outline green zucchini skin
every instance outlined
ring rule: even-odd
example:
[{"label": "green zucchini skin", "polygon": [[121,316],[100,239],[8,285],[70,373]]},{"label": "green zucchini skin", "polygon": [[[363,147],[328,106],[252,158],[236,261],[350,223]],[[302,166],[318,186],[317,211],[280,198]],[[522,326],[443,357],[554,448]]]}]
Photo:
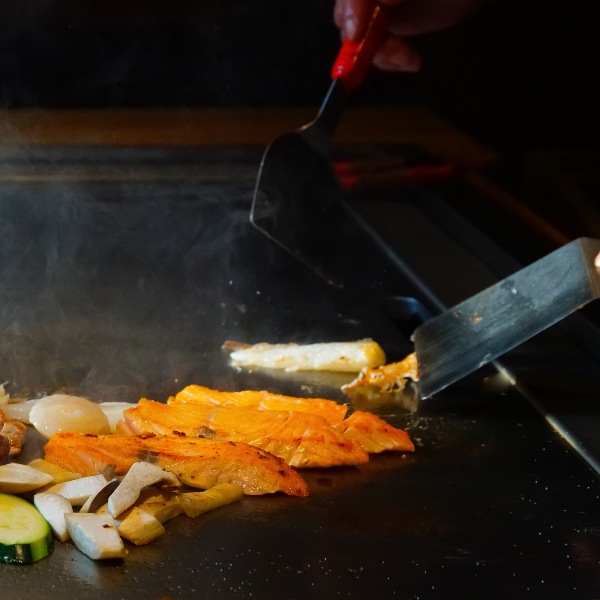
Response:
[{"label": "green zucchini skin", "polygon": [[[0,494],[0,539],[2,539],[2,527],[7,527],[10,532],[10,521],[2,518],[2,512],[16,506],[27,513],[31,513],[33,531],[38,530],[40,537],[31,536],[31,538],[20,541],[11,539],[11,543],[4,543],[0,540],[0,563],[19,565],[31,564],[48,556],[54,551],[54,540],[49,526],[33,505],[19,498],[5,494]],[[6,533],[3,540],[6,542]]]},{"label": "green zucchini skin", "polygon": [[49,531],[45,539],[29,544],[25,544],[5,545],[0,542],[0,562],[17,565],[29,565],[50,555],[54,549],[54,540],[51,532]]}]

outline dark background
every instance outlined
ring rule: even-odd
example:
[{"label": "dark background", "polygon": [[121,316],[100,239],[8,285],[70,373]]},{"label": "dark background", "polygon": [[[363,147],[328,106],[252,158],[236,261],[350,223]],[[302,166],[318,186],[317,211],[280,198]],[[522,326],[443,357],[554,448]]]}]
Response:
[{"label": "dark background", "polygon": [[[4,0],[0,13],[0,108],[16,107],[261,106],[317,104],[322,99],[340,39],[332,22],[333,0],[154,0],[104,1],[90,0]],[[424,57],[424,67],[420,75],[373,74],[352,102],[362,104],[417,104],[430,107],[475,137],[504,152],[519,154],[542,148],[592,148],[595,144],[595,118],[598,105],[595,93],[597,20],[592,10],[593,1],[551,2],[544,0],[496,0],[485,4],[477,14],[449,31],[427,35],[414,42]]]}]

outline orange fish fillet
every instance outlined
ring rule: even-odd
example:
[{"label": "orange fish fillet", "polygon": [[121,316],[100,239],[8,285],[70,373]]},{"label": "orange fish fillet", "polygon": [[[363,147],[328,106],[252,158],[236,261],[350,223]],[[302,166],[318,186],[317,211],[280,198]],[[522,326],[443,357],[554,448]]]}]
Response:
[{"label": "orange fish fillet", "polygon": [[414,451],[414,445],[405,431],[392,427],[383,420],[375,415],[371,413],[360,411],[355,411],[350,417],[334,427],[343,434],[357,441],[366,452],[371,453],[378,453],[385,450],[408,451]]},{"label": "orange fish fillet", "polygon": [[168,401],[169,404],[180,403],[190,403],[231,407],[250,408],[261,410],[288,411],[295,411],[319,415],[326,419],[332,426],[343,420],[347,411],[347,407],[336,402],[318,398],[300,398],[284,396],[261,391],[223,392],[196,385],[190,385]]},{"label": "orange fish fillet", "polygon": [[306,484],[300,475],[281,460],[259,449],[246,444],[176,436],[132,435],[107,435],[98,436],[73,432],[55,434],[45,447],[46,460],[67,470],[88,476],[98,474],[107,464],[116,464],[116,474],[125,474],[136,461],[152,462],[175,474],[185,483],[191,486],[206,489],[221,483],[231,483],[244,487],[244,494],[257,495],[281,491],[289,495],[302,496],[308,495]]},{"label": "orange fish fillet", "polygon": [[243,406],[254,409],[307,412],[323,416],[335,429],[356,440],[367,453],[377,453],[386,450],[414,451],[414,447],[406,432],[394,428],[378,417],[370,413],[357,411],[348,420],[342,421],[347,410],[346,406],[340,405],[335,402],[322,399],[309,399],[280,396],[266,392],[247,391],[231,393],[218,391],[191,384],[168,401],[169,405],[187,403],[211,406]]},{"label": "orange fish fillet", "polygon": [[368,456],[356,442],[334,429],[320,416],[299,412],[284,412],[180,403],[166,405],[142,398],[137,406],[124,411],[127,426],[120,431],[131,431],[135,433],[178,434],[194,437],[207,437],[213,439],[249,443],[281,458],[289,465],[297,467],[327,467],[341,465],[357,465],[368,461]]}]

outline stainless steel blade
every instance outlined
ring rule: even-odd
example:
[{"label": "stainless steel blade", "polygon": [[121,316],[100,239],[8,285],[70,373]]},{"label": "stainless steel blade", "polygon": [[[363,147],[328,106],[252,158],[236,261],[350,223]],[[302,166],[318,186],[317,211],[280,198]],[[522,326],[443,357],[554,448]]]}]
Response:
[{"label": "stainless steel blade", "polygon": [[419,370],[421,397],[427,398],[493,360],[559,321],[584,305],[600,296],[600,270],[594,264],[600,252],[600,239],[581,238],[570,243],[420,326],[414,333],[414,338]]},{"label": "stainless steel blade", "polygon": [[329,158],[329,139],[335,129],[341,113],[345,94],[339,80],[335,80],[331,85],[319,112],[314,121],[296,131],[279,136],[269,146],[263,156],[256,184],[250,218],[252,224],[268,237],[284,248],[331,284],[339,286],[340,282],[328,261],[335,253],[338,243],[337,237],[340,232],[341,190]]}]

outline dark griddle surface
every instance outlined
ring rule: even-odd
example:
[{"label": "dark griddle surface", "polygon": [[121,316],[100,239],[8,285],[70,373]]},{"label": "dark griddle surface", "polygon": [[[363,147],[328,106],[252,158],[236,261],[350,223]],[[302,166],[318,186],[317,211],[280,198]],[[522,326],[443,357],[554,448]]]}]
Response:
[{"label": "dark griddle surface", "polygon": [[[406,427],[419,445],[414,455],[384,454],[357,468],[304,471],[310,492],[309,498],[251,497],[192,521],[182,516],[167,524],[167,534],[146,547],[133,548],[124,562],[93,563],[68,543],[58,544],[53,556],[30,567],[0,566],[0,597],[15,600],[41,598],[237,598],[590,598],[600,595],[600,529],[597,516],[600,486],[591,469],[558,436],[524,397],[515,391],[486,393],[480,383],[493,369],[479,373],[435,398],[419,403],[412,388],[394,403],[356,406],[377,412],[395,426]],[[27,387],[30,396],[63,388],[102,401],[137,401],[141,395],[161,401],[192,382],[225,390],[254,389],[348,401],[338,387],[348,377],[332,374],[233,371],[219,348],[225,339],[253,342],[352,340],[368,336],[379,340],[393,360],[410,351],[410,344],[380,307],[389,296],[419,296],[406,274],[382,257],[360,230],[349,230],[350,256],[339,261],[348,285],[341,291],[329,287],[264,240],[247,222],[250,193],[249,182],[204,184],[197,182],[62,184],[5,182],[0,188],[0,376],[9,380],[12,395]],[[593,374],[594,365],[573,354],[583,376]]]}]

